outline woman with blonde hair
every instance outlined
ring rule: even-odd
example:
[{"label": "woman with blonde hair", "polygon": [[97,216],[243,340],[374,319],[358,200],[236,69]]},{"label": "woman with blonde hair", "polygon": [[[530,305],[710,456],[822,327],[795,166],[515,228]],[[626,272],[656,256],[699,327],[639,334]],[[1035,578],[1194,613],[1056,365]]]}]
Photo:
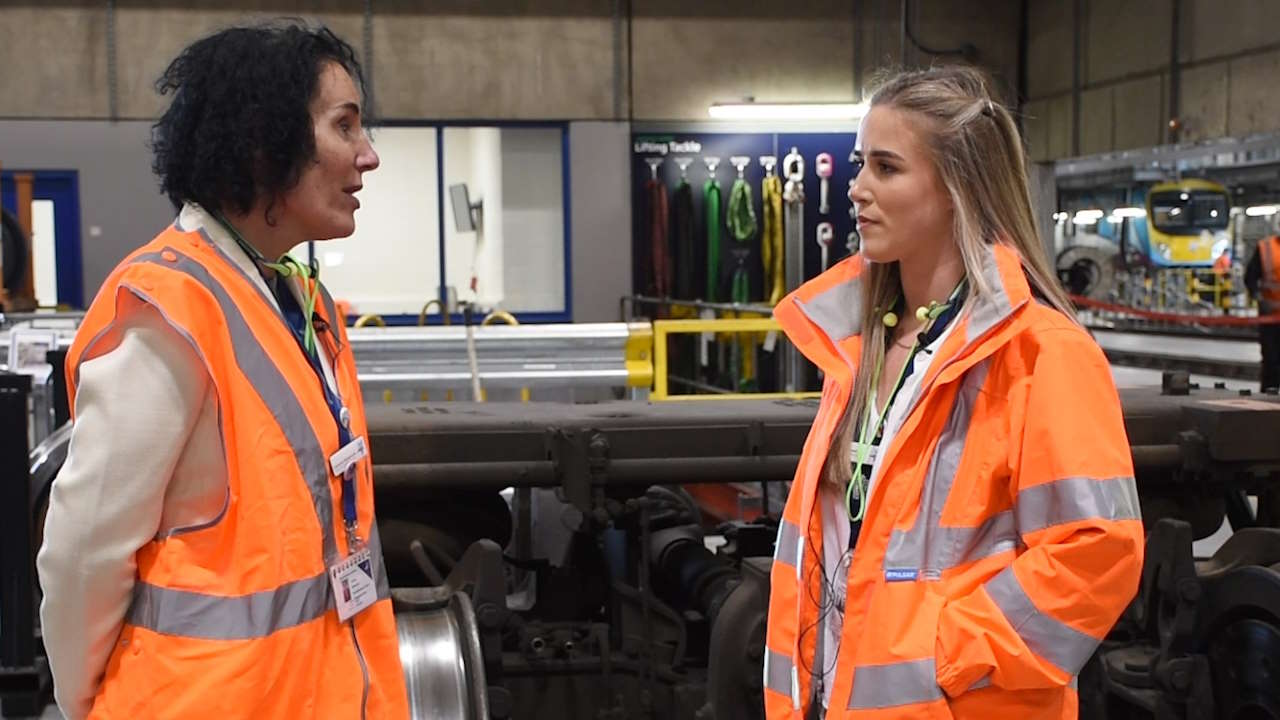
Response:
[{"label": "woman with blonde hair", "polygon": [[856,140],[857,174],[849,193],[857,208],[862,251],[787,296],[774,312],[791,340],[825,374],[822,399],[785,508],[773,564],[764,679],[768,718],[1076,718],[1078,673],[1136,592],[1142,562],[1143,532],[1119,400],[1103,353],[1078,323],[1046,260],[1033,220],[1023,147],[1012,115],[992,96],[986,76],[971,68],[947,67],[896,74],[875,93]]}]

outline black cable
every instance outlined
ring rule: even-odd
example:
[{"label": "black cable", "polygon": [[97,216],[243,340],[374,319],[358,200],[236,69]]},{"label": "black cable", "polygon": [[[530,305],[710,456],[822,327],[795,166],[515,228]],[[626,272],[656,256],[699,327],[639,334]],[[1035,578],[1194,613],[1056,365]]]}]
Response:
[{"label": "black cable", "polygon": [[[902,33],[915,48],[927,54],[937,56],[947,56],[956,55],[968,60],[974,59],[977,54],[976,46],[966,42],[957,48],[945,49],[938,49],[925,46],[915,37],[910,24],[910,10],[911,0],[902,0],[903,4],[902,25]],[[904,66],[905,64],[905,51],[904,53]]]}]

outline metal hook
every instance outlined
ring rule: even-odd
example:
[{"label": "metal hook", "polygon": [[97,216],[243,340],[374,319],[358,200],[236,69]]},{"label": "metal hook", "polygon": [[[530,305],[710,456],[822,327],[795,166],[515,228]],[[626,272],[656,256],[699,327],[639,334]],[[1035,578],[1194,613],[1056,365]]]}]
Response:
[{"label": "metal hook", "polygon": [[658,168],[663,164],[664,160],[662,157],[647,157],[645,160],[651,172],[651,180],[656,181],[658,178],[657,174],[658,172]]},{"label": "metal hook", "polygon": [[777,164],[777,157],[773,155],[767,155],[765,156],[760,156],[759,159],[760,165],[765,168],[766,176],[770,177],[774,176]]},{"label": "metal hook", "polygon": [[687,169],[694,160],[691,158],[677,158],[675,161],[680,171],[680,176],[682,180],[687,178]]},{"label": "metal hook", "polygon": [[730,162],[734,165],[737,171],[737,177],[742,180],[744,177],[745,168],[751,163],[751,158],[747,156],[734,156],[730,158]]},{"label": "metal hook", "polygon": [[707,168],[709,175],[714,176],[720,162],[720,158],[716,156],[705,156],[703,160]]},{"label": "metal hook", "polygon": [[783,160],[783,173],[789,181],[799,182],[803,181],[804,175],[804,160],[797,148],[793,146],[790,152]]}]

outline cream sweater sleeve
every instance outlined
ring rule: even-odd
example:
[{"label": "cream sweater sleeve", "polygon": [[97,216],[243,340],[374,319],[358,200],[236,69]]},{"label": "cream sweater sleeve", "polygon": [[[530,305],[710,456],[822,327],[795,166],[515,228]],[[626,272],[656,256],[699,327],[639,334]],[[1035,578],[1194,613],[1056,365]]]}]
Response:
[{"label": "cream sweater sleeve", "polygon": [[68,720],[79,720],[88,714],[130,603],[136,576],[135,552],[158,534],[170,481],[205,404],[210,385],[206,369],[187,341],[168,325],[152,307],[142,305],[122,319],[117,344],[98,355],[82,362],[76,397],[76,417],[67,460],[51,489],[44,541],[36,562],[43,593],[41,612],[43,636],[55,684],[55,698]]}]

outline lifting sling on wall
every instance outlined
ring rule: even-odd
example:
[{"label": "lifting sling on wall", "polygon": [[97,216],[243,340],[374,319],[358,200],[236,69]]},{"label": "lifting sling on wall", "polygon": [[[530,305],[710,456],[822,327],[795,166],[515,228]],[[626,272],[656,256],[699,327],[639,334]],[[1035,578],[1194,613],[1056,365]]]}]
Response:
[{"label": "lifting sling on wall", "polygon": [[764,273],[764,296],[766,304],[773,306],[780,302],[786,292],[784,272],[784,253],[782,220],[783,202],[783,187],[781,178],[776,175],[776,156],[764,156],[759,159],[767,173],[762,185],[763,225],[761,240],[761,254]]},{"label": "lifting sling on wall", "polygon": [[[727,222],[733,240],[732,259],[733,267],[730,296],[731,302],[746,303],[750,301],[750,278],[748,263],[751,255],[750,243],[758,228],[750,186],[744,175],[745,169],[751,162],[751,158],[734,156],[731,160],[737,170],[737,178],[731,188]],[[749,391],[754,383],[754,341],[751,333],[741,333],[733,347],[733,357],[731,361],[731,375],[739,391]]]},{"label": "lifting sling on wall", "polygon": [[805,275],[804,260],[804,208],[805,196],[803,183],[804,175],[804,161],[797,148],[793,147],[783,160],[782,171],[786,179],[783,196],[784,200],[785,266],[786,291],[792,291],[803,283]]},{"label": "lifting sling on wall", "polygon": [[668,200],[666,187],[658,177],[657,172],[663,161],[663,158],[645,158],[650,170],[651,176],[646,186],[646,194],[648,214],[647,220],[648,256],[648,276],[645,280],[651,294],[657,297],[668,297],[670,293],[670,269],[668,235]]},{"label": "lifting sling on wall", "polygon": [[718,302],[718,288],[720,277],[721,198],[721,189],[715,175],[720,161],[720,157],[704,157],[709,176],[703,188],[704,216],[706,235],[706,284],[704,296],[708,302]]},{"label": "lifting sling on wall", "polygon": [[671,244],[674,256],[671,269],[674,276],[673,298],[681,299],[694,299],[697,293],[696,289],[693,190],[687,178],[687,169],[692,162],[692,158],[677,158],[675,161],[680,170],[680,182],[674,192],[671,213]]}]

